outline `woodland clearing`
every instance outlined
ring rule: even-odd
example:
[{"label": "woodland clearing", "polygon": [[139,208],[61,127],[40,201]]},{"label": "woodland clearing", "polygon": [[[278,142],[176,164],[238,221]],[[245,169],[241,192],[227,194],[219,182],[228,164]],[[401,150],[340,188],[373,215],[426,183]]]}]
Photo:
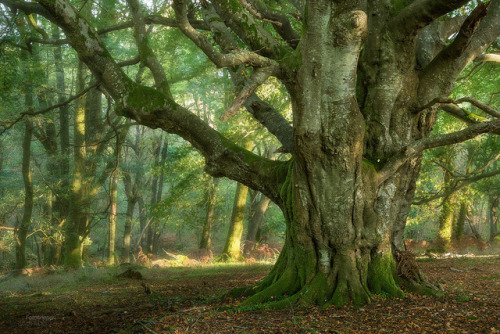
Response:
[{"label": "woodland clearing", "polygon": [[[401,299],[377,295],[371,304],[358,308],[352,306],[320,308],[316,306],[301,307],[293,306],[278,310],[267,309],[265,304],[258,306],[237,306],[244,299],[216,298],[233,288],[255,284],[265,276],[272,266],[268,264],[239,265],[235,264],[211,264],[192,267],[142,268],[143,280],[116,277],[124,268],[88,268],[68,272],[58,271],[50,275],[14,278],[0,284],[0,332],[7,333],[289,333],[500,333],[500,257],[496,256],[434,259],[419,259],[419,265],[431,281],[439,283],[444,290],[444,298],[431,297],[408,293]],[[152,294],[146,294],[143,285],[150,287]]]}]

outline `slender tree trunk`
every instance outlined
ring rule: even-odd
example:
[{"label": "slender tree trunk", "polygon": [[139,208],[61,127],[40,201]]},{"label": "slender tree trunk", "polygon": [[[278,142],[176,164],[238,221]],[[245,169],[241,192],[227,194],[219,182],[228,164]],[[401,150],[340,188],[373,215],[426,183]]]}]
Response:
[{"label": "slender tree trunk", "polygon": [[223,261],[235,260],[238,261],[242,260],[242,256],[240,247],[241,245],[241,240],[243,229],[243,223],[248,191],[248,187],[238,182],[236,189],[231,219],[225,245],[220,258]]},{"label": "slender tree trunk", "polygon": [[[437,243],[438,247],[447,252],[450,248],[452,239],[452,230],[454,218],[454,214],[456,207],[456,193],[453,193],[444,199],[443,202],[441,212],[439,218],[439,228],[437,238]],[[444,170],[445,176],[445,189],[448,189],[451,181],[451,176]]]},{"label": "slender tree trunk", "polygon": [[[16,232],[16,269],[22,269],[27,265],[25,252],[26,246],[26,239],[28,230],[30,226],[33,207],[33,187],[30,169],[31,142],[33,130],[32,120],[25,120],[25,131],[22,148],[23,152],[22,170],[25,192],[24,208],[22,220]],[[26,98],[28,106],[32,105],[32,95],[28,91]]]},{"label": "slender tree trunk", "polygon": [[498,234],[498,224],[499,218],[497,214],[500,200],[500,197],[497,197],[489,196],[489,218],[490,242],[493,242]]},{"label": "slender tree trunk", "polygon": [[111,175],[110,180],[109,198],[110,202],[109,214],[108,218],[109,222],[108,256],[107,263],[109,265],[115,265],[115,248],[116,232],[117,210],[117,192],[118,174],[116,169],[115,172]]},{"label": "slender tree trunk", "polygon": [[453,241],[459,243],[460,243],[463,236],[465,225],[466,219],[469,214],[469,200],[463,197],[460,201],[460,205],[459,212],[458,216],[454,224],[453,229]]},{"label": "slender tree trunk", "polygon": [[[70,202],[69,203],[70,189],[69,183],[70,177],[70,158],[71,154],[69,138],[69,110],[68,105],[64,105],[59,108],[59,127],[60,149],[58,153],[57,163],[58,177],[60,182],[56,190],[54,205],[54,213],[52,217],[50,236],[53,241],[49,245],[50,249],[46,261],[47,265],[59,263],[62,249],[62,228],[65,226],[69,212]],[[66,98],[64,93],[66,89],[64,67],[62,55],[62,46],[54,46],[54,61],[56,76],[57,99],[58,103],[62,103]],[[52,37],[56,40],[60,38],[60,31],[58,27],[54,27]]]},{"label": "slender tree trunk", "polygon": [[[159,176],[156,170],[158,168],[160,161],[161,148],[162,138],[156,139],[153,143],[153,149],[154,165],[155,169],[154,174],[152,178],[151,189],[151,198],[150,202],[151,208],[156,204],[157,200],[158,190]],[[151,215],[152,220],[149,225],[146,232],[146,249],[145,247],[146,252],[151,253],[153,252],[153,243],[156,225],[157,225],[156,221],[153,217],[153,215]]]},{"label": "slender tree trunk", "polygon": [[245,256],[251,253],[256,246],[257,238],[257,233],[261,226],[266,212],[270,203],[270,199],[265,196],[261,194],[260,198],[252,202],[250,213],[248,221],[248,228],[244,248],[244,254]]},{"label": "slender tree trunk", "polygon": [[199,249],[204,250],[211,251],[212,243],[212,232],[214,224],[215,218],[214,214],[216,205],[217,195],[217,180],[212,177],[208,176],[206,182],[205,197],[205,201],[206,215],[201,238],[199,246]]},{"label": "slender tree trunk", "polygon": [[[161,150],[159,162],[160,174],[158,178],[158,187],[156,197],[156,203],[158,203],[162,200],[164,183],[165,173],[165,165],[168,153],[168,136],[163,140],[161,140]],[[157,254],[159,246],[159,242],[163,229],[159,224],[157,220],[153,226],[153,234],[152,253]]]},{"label": "slender tree trunk", "polygon": [[138,199],[137,194],[137,189],[136,185],[138,181],[139,175],[136,175],[134,182],[136,183],[132,184],[132,180],[130,174],[126,173],[125,172],[123,180],[124,180],[125,193],[127,197],[127,207],[126,212],[123,239],[123,247],[122,258],[125,263],[127,263],[130,261],[131,241],[131,236],[134,210]]},{"label": "slender tree trunk", "polygon": [[148,226],[148,223],[147,214],[143,197],[141,193],[138,199],[139,222],[140,226],[140,232],[139,239],[137,243],[137,246],[141,246],[143,250],[146,246],[146,242],[144,236],[142,236],[146,233],[145,229],[146,230]]},{"label": "slender tree trunk", "polygon": [[[86,144],[85,140],[86,136],[85,119],[85,98],[81,97],[77,101],[75,108],[74,119],[74,132],[73,136],[74,142],[74,168],[71,189],[69,215],[69,220],[66,226],[65,251],[65,261],[66,265],[77,268],[81,266],[82,262],[82,247],[83,239],[86,234],[88,226],[88,215],[87,208],[88,186],[86,178]],[[77,77],[77,90],[80,91],[84,88],[84,67],[83,63],[79,62]]]}]

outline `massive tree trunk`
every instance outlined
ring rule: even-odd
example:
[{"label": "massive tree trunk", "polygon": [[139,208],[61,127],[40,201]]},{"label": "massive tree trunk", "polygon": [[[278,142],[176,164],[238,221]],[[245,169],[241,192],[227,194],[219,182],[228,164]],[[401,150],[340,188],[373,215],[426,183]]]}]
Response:
[{"label": "massive tree trunk", "polygon": [[[173,0],[177,27],[199,47],[213,63],[220,67],[248,66],[253,69],[235,99],[221,119],[227,119],[244,107],[294,155],[289,162],[270,161],[237,146],[190,111],[174,101],[165,72],[148,42],[145,16],[137,1],[128,0],[141,62],[150,70],[154,80],[154,87],[147,87],[134,83],[115,61],[96,31],[65,1],[38,0],[38,4],[0,0],[25,11],[39,13],[63,28],[70,43],[115,101],[117,112],[142,124],[176,134],[188,141],[205,156],[207,172],[211,175],[228,177],[265,194],[283,210],[287,225],[285,246],[274,268],[266,279],[246,292],[253,294],[246,303],[259,302],[274,297],[289,296],[276,304],[284,306],[292,302],[342,305],[351,301],[358,304],[370,302],[372,292],[402,296],[401,285],[424,292],[435,292],[403,250],[402,236],[424,150],[465,141],[482,133],[499,131],[500,118],[495,110],[479,107],[491,117],[486,121],[471,120],[455,101],[448,99],[456,80],[465,67],[482,54],[500,33],[500,0],[478,4],[452,36],[454,42],[421,44],[426,49],[426,57],[417,57],[417,40],[428,32],[423,30],[434,22],[464,5],[467,1],[424,0],[420,1],[350,1],[310,0],[305,2],[306,9],[295,23],[302,28],[301,35],[295,32],[288,16],[271,10],[259,2],[254,5],[234,0],[206,1],[200,6],[205,22],[192,21],[184,0]],[[270,76],[274,76],[287,88],[293,111],[293,127],[282,115],[256,96],[255,91]],[[468,128],[448,134],[429,137],[438,112],[441,108],[469,124]],[[199,27],[211,31],[206,34],[195,29],[190,20]],[[264,28],[263,21],[271,25]]]}]

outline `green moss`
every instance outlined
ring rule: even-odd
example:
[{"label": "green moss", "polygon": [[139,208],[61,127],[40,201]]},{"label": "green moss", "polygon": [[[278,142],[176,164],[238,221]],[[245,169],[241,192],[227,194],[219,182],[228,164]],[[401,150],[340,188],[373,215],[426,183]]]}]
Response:
[{"label": "green moss", "polygon": [[407,0],[391,0],[391,5],[390,14],[391,16],[395,16],[401,12],[401,10],[411,3],[411,1]]},{"label": "green moss", "polygon": [[299,45],[294,51],[279,50],[280,54],[284,51],[285,51],[284,55],[280,60],[280,65],[284,65],[293,70],[298,71],[302,65],[302,56],[300,50],[300,43]]},{"label": "green moss", "polygon": [[376,255],[369,264],[368,269],[367,283],[370,290],[374,293],[381,294],[385,293],[397,297],[402,297],[405,295],[397,285],[394,279],[396,272],[395,263],[392,254],[385,254],[384,256]]}]

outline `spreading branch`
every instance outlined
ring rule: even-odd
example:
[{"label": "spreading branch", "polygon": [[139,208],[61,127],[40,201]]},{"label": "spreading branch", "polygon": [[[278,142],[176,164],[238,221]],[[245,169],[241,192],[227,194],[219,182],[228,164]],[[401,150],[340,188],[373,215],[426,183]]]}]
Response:
[{"label": "spreading branch", "polygon": [[234,51],[233,53],[227,54],[220,53],[212,44],[207,37],[199,32],[191,26],[187,17],[187,9],[185,0],[174,0],[173,7],[176,14],[176,17],[180,30],[198,46],[217,67],[225,67],[236,66],[244,64],[249,64],[253,66],[260,67],[279,68],[277,62],[254,52],[246,51]]},{"label": "spreading branch", "polygon": [[[287,152],[293,153],[293,128],[281,113],[280,113],[269,104],[263,101],[253,92],[246,101],[244,105],[249,113],[272,134],[279,140]],[[210,28],[213,34],[215,42],[219,45],[224,52],[230,52],[239,46],[228,28],[220,18],[211,4],[207,3],[202,8],[202,14],[205,21],[209,22]],[[234,67],[229,69],[235,87],[245,87],[247,84],[247,80],[239,69]]]},{"label": "spreading branch", "polygon": [[458,99],[440,98],[436,98],[431,101],[427,104],[418,109],[417,112],[423,111],[424,110],[430,108],[436,104],[452,104],[457,105],[466,102],[470,103],[479,109],[492,116],[496,118],[500,118],[500,112],[489,106],[476,99],[468,97]]},{"label": "spreading branch", "polygon": [[[279,191],[285,179],[275,173],[269,173],[275,168],[279,168],[285,163],[262,158],[235,145],[189,110],[178,104],[174,100],[157,89],[137,84],[123,72],[95,30],[70,3],[64,0],[38,0],[52,22],[61,27],[68,39],[70,44],[97,79],[115,101],[117,113],[123,116],[137,120],[140,124],[153,128],[161,128],[166,132],[178,135],[193,145],[204,156],[206,164],[205,170],[213,176],[219,177],[224,176],[244,184],[263,193],[280,205],[282,204]],[[264,60],[269,64],[269,59],[253,54],[244,54],[243,58],[247,57],[258,62]],[[239,64],[239,54],[236,60],[232,59],[230,63]],[[1,3],[12,0],[0,0]]]},{"label": "spreading branch", "polygon": [[411,203],[415,205],[420,205],[428,203],[440,198],[446,198],[463,188],[475,182],[488,178],[500,175],[500,168],[489,172],[487,172],[469,177],[456,180],[453,186],[449,188],[445,191],[440,193],[435,194],[432,196],[420,199],[416,199]]},{"label": "spreading branch", "polygon": [[460,74],[465,68],[469,64],[482,54],[496,39],[500,33],[500,0],[493,0],[486,3],[480,3],[472,12],[464,22],[459,32],[452,43],[442,50],[432,61],[419,75],[420,79],[418,92],[421,105],[425,105],[437,97],[447,96],[451,93],[454,84]]},{"label": "spreading branch", "polygon": [[461,7],[470,0],[456,0],[452,1],[448,0],[423,0],[421,1],[414,1],[406,7],[392,20],[391,25],[396,28],[401,36],[414,35],[421,29],[440,17],[452,11]]},{"label": "spreading branch", "polygon": [[164,94],[172,98],[170,90],[164,69],[162,65],[158,60],[149,44],[148,35],[142,9],[138,0],[126,0],[129,6],[134,20],[134,35],[142,64],[149,68],[152,74],[157,88]]},{"label": "spreading branch", "polygon": [[255,17],[260,20],[271,23],[278,34],[286,41],[288,45],[295,49],[297,47],[300,37],[295,31],[292,27],[286,15],[269,10],[267,6],[263,2],[259,0],[238,0],[241,5],[245,8]]},{"label": "spreading branch", "polygon": [[405,147],[398,153],[388,160],[384,166],[379,170],[377,178],[379,184],[381,184],[391,176],[403,165],[411,158],[416,156],[425,150],[459,143],[475,137],[481,134],[494,132],[500,130],[500,119],[495,119],[488,122],[484,122],[472,125],[463,130],[441,135],[421,139],[416,141]]},{"label": "spreading branch", "polygon": [[60,103],[56,104],[44,109],[37,111],[27,111],[21,112],[17,118],[3,129],[0,133],[0,137],[4,133],[10,129],[16,124],[22,120],[27,116],[36,116],[44,114],[50,112],[50,111],[64,106],[86,94],[90,89],[97,87],[100,83],[94,83],[88,87],[64,101]]}]

